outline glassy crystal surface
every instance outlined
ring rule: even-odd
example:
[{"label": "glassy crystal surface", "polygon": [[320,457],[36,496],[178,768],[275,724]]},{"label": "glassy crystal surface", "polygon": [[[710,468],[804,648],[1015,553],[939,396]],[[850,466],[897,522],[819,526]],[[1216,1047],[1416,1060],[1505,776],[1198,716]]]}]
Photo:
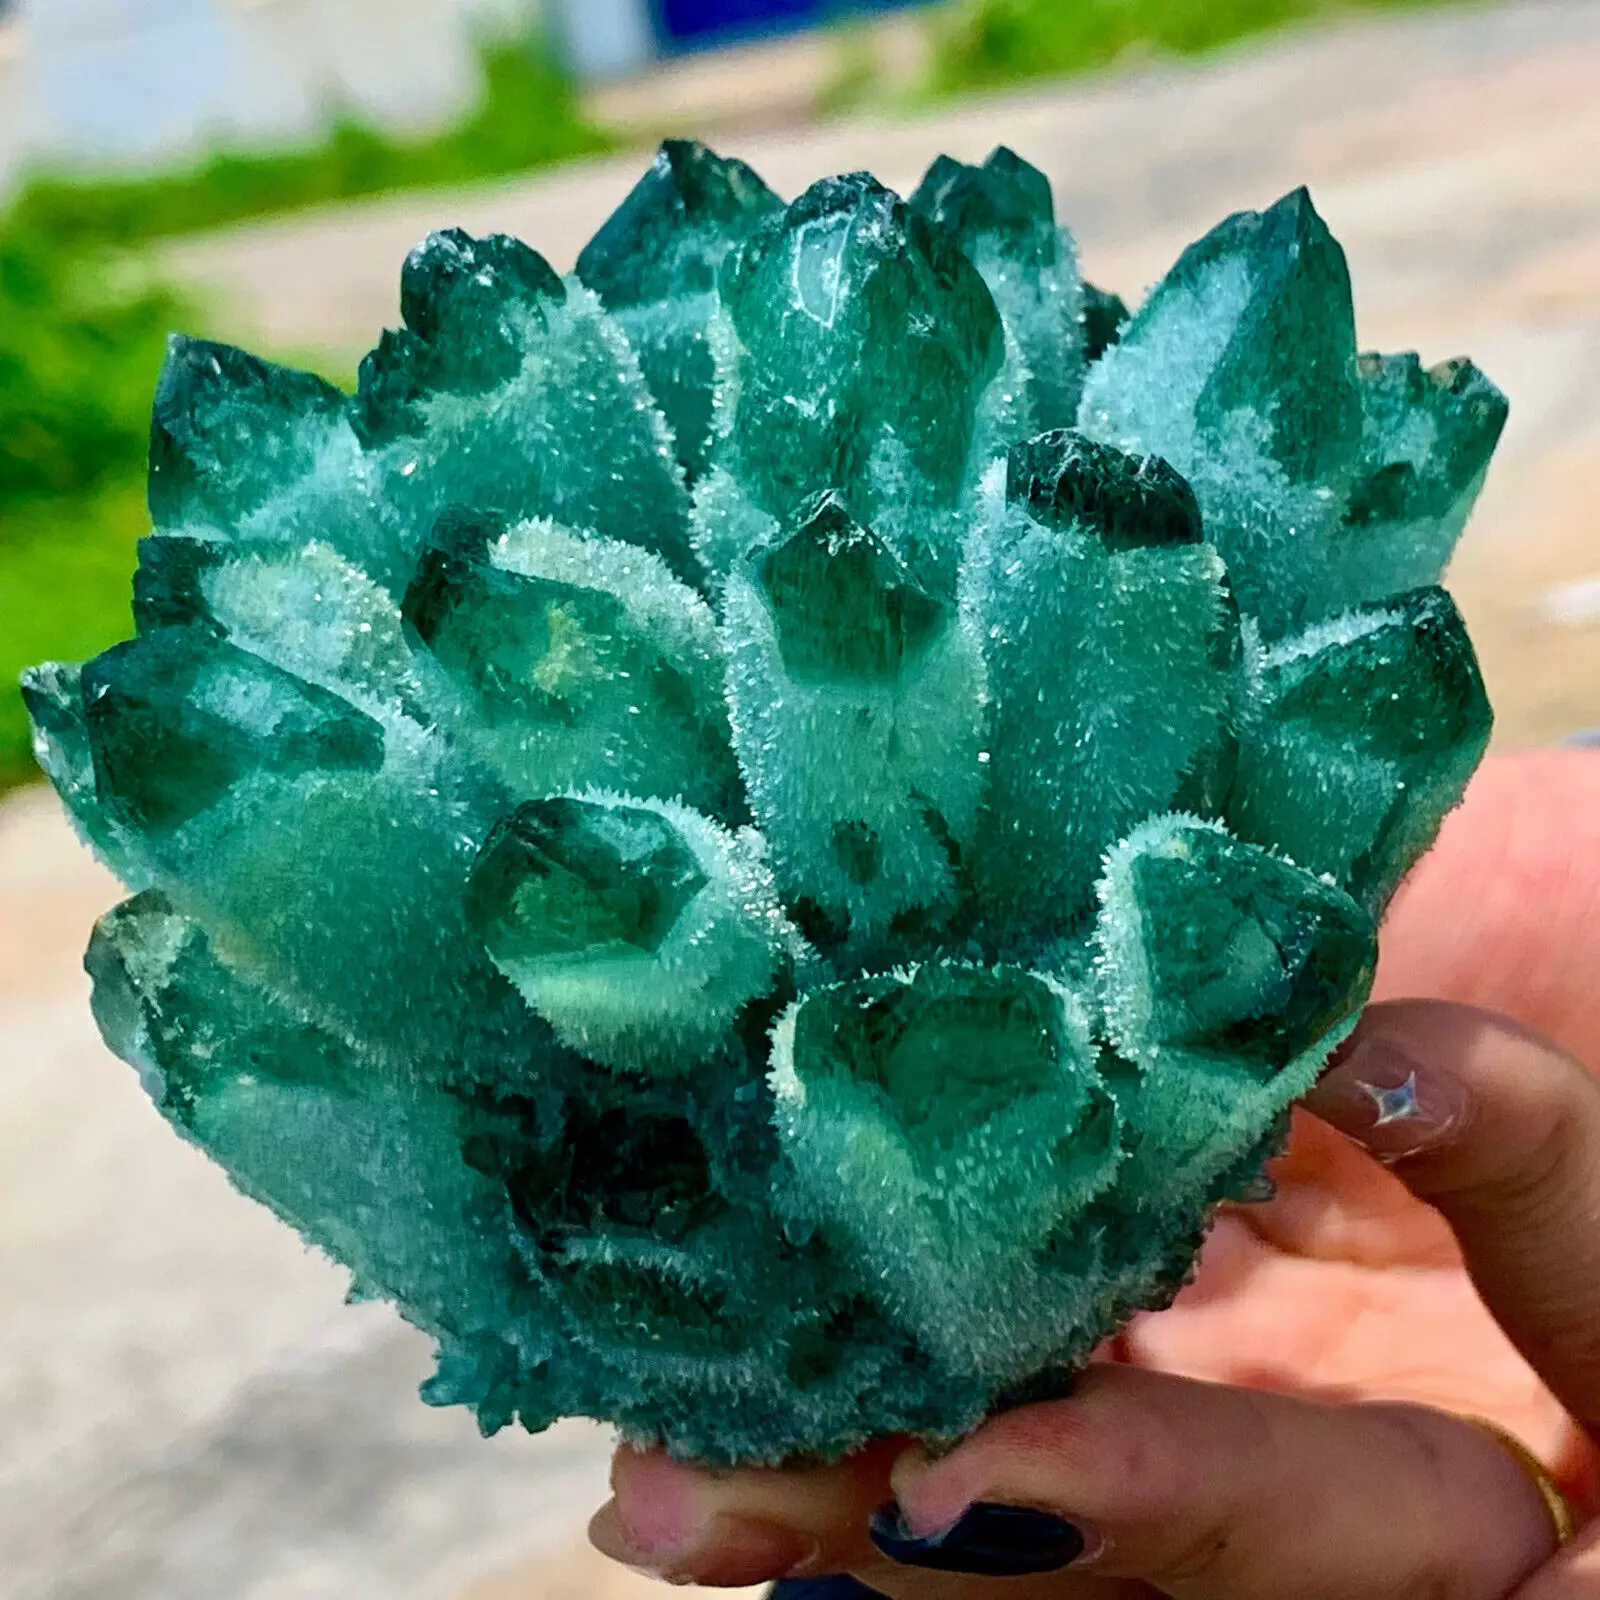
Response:
[{"label": "glassy crystal surface", "polygon": [[968,166],[943,156],[934,163],[911,198],[912,207],[950,231],[979,270],[992,293],[1013,350],[1013,375],[1026,398],[1030,433],[1071,425],[1076,417],[1085,363],[1084,354],[1092,332],[1104,340],[1104,315],[1092,330],[1072,236],[1056,224],[1052,191],[1045,175],[1003,146],[980,167]]},{"label": "glassy crystal surface", "polygon": [[133,892],[93,935],[94,1014],[176,1131],[439,1342],[429,1402],[472,1406],[485,1430],[581,1413],[714,1462],[832,1456],[888,1431],[950,1440],[998,1405],[1057,1391],[1097,1342],[1182,1283],[1216,1202],[1257,1195],[1287,1114],[1365,1002],[1385,903],[1461,795],[1491,722],[1469,639],[1438,578],[1485,476],[1506,402],[1470,362],[1358,354],[1345,259],[1304,192],[1221,223],[1135,309],[1082,281],[1044,175],[1007,150],[976,167],[941,158],[908,200],[861,173],[828,179],[786,204],[743,164],[675,140],[562,278],[519,240],[439,232],[404,264],[400,328],[379,340],[352,395],[229,348],[175,338],[154,406],[150,512],[133,588],[134,637],[85,665],[43,665],[25,680],[39,758],[83,834]]},{"label": "glassy crystal surface", "polygon": [[721,158],[692,141],[665,141],[651,169],[579,255],[575,275],[594,292],[627,333],[654,396],[673,432],[678,458],[691,479],[704,470],[712,443],[716,365],[710,330],[718,309],[717,274],[723,260],[769,214],[783,210],[781,201],[746,163]]}]

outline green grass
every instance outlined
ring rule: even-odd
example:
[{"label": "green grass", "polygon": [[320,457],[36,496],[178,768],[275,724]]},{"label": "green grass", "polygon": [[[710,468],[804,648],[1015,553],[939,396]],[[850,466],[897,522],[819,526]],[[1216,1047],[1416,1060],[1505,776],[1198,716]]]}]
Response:
[{"label": "green grass", "polygon": [[11,225],[0,231],[0,790],[33,775],[27,728],[15,679],[24,666],[45,658],[76,658],[100,650],[128,631],[128,583],[135,542],[145,527],[142,486],[150,399],[169,328],[188,320],[176,294],[103,267],[40,231]]},{"label": "green grass", "polygon": [[571,87],[544,50],[523,40],[488,47],[482,57],[485,91],[480,104],[455,127],[425,139],[402,139],[345,119],[313,148],[264,153],[219,153],[192,169],[142,179],[87,181],[63,176],[35,178],[13,207],[10,222],[83,247],[97,244],[120,246],[314,205],[402,189],[451,185],[504,176],[611,147],[608,135],[584,119]]},{"label": "green grass", "polygon": [[0,667],[7,689],[0,697],[0,791],[36,777],[21,697],[12,686],[24,667],[46,660],[83,660],[130,633],[129,583],[138,539],[149,529],[141,480],[134,478],[113,482],[90,494],[34,504],[5,513],[0,531]]},{"label": "green grass", "polygon": [[149,399],[166,332],[184,316],[179,297],[164,288],[135,281],[118,286],[110,274],[43,233],[12,228],[0,233],[0,520],[0,540],[16,537],[8,524],[23,503],[39,496],[76,496],[139,470],[146,442]]},{"label": "green grass", "polygon": [[1402,9],[1453,2],[1449,0],[962,0],[933,16],[934,47],[929,89],[936,96],[946,96],[1038,78],[1090,73],[1130,56],[1199,54],[1279,27],[1358,12]]},{"label": "green grass", "polygon": [[313,149],[251,154],[221,153],[191,169],[137,180],[35,177],[0,218],[0,792],[35,775],[17,677],[24,667],[45,659],[83,660],[127,635],[130,583],[137,541],[148,528],[143,489],[150,401],[169,329],[205,332],[203,312],[153,278],[139,248],[147,241],[319,203],[400,189],[461,183],[506,175],[608,147],[606,136],[584,120],[570,87],[543,51],[524,42],[499,44],[484,52],[485,95],[459,125],[431,138],[404,140],[346,121]]}]

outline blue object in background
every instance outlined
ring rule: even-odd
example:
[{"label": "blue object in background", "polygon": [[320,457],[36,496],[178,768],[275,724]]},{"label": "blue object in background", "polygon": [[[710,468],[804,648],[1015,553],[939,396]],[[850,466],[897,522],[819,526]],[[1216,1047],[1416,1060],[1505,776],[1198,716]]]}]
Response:
[{"label": "blue object in background", "polygon": [[653,0],[657,28],[667,48],[707,44],[829,20],[839,20],[852,14],[897,9],[918,0]]},{"label": "blue object in background", "polygon": [[926,0],[544,0],[545,14],[569,67],[583,80],[603,80],[638,73],[660,58],[865,15],[880,14],[920,4]]},{"label": "blue object in background", "polygon": [[823,0],[659,0],[660,22],[664,34],[673,41],[695,39],[707,34],[728,31],[753,31],[788,23],[815,19],[824,9]]}]

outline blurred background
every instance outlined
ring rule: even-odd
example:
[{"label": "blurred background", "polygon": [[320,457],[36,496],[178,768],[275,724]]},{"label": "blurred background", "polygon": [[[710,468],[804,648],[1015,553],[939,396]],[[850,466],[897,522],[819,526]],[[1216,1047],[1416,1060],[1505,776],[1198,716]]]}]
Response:
[{"label": "blurred background", "polygon": [[394,322],[403,253],[435,226],[516,232],[564,271],[667,134],[695,134],[750,161],[788,195],[825,173],[867,166],[904,189],[940,149],[973,161],[1003,141],[1049,172],[1091,278],[1135,301],[1189,240],[1233,209],[1261,206],[1304,181],[1350,254],[1363,342],[1437,359],[1470,353],[1512,397],[1512,422],[1450,580],[1478,642],[1505,746],[1550,741],[1600,722],[1600,24],[1600,0],[949,0],[934,4],[761,0],[0,0],[0,1600],[641,1600],[657,1587],[586,1555],[581,1526],[603,1495],[607,1436],[584,1423],[484,1444],[466,1415],[426,1411],[414,1398],[428,1348],[380,1306],[344,1307],[344,1280],[173,1138],[92,1033],[79,961],[90,923],[118,891],[72,839],[33,772],[15,674],[31,661],[92,655],[126,633],[151,390],[170,328],[232,340],[347,382],[381,326]]}]

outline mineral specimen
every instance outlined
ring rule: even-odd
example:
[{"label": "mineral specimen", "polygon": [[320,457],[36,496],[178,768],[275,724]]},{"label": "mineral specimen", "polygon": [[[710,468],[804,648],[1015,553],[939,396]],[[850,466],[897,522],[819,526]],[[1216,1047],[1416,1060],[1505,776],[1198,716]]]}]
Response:
[{"label": "mineral specimen", "polygon": [[26,680],[40,758],[86,836],[136,894],[101,923],[88,955],[99,1025],[177,1130],[440,1343],[429,1401],[473,1406],[484,1429],[589,1413],[678,1452],[726,1462],[835,1454],[877,1433],[956,1436],[995,1406],[1053,1391],[1101,1338],[1181,1284],[1215,1203],[1251,1193],[1287,1113],[1364,1003],[1383,904],[1461,793],[1490,729],[1472,649],[1437,578],[1483,478],[1506,405],[1472,366],[1357,354],[1345,259],[1304,193],[1229,219],[1188,251],[1136,312],[1082,282],[1044,176],[1004,149],[979,168],[941,158],[908,202],[863,173],[825,180],[786,206],[744,165],[674,142],[563,278],[516,239],[436,233],[405,263],[401,329],[366,358],[355,397],[232,349],[175,338],[154,406],[150,511],[133,597],[137,636],[81,667],[42,666]]}]

